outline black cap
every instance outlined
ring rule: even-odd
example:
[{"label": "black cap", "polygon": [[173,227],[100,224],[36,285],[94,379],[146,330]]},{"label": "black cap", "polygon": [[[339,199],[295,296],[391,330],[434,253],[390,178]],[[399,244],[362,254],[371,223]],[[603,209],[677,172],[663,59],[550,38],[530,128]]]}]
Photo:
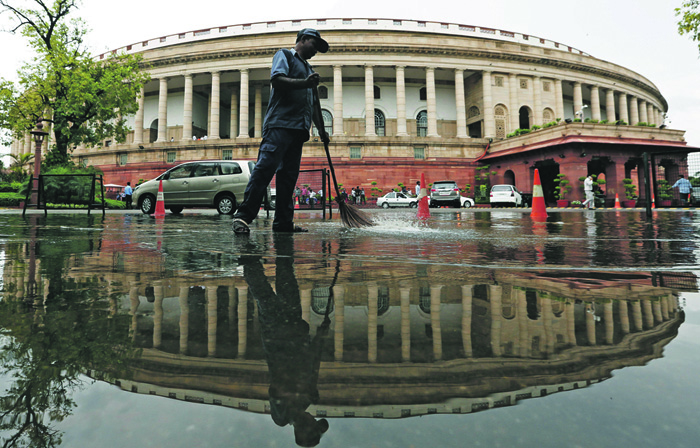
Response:
[{"label": "black cap", "polygon": [[322,53],[326,53],[328,51],[329,47],[328,43],[321,37],[319,32],[315,29],[311,28],[305,28],[298,32],[297,37],[297,42],[304,36],[310,36],[315,38],[318,44],[317,46],[317,50]]}]

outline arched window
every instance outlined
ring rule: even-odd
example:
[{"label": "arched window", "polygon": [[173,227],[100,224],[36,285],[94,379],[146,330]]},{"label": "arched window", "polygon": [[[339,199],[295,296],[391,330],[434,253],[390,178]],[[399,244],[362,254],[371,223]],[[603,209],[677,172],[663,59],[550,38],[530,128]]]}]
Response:
[{"label": "arched window", "polygon": [[529,129],[530,127],[530,111],[529,107],[525,106],[522,106],[519,110],[519,128],[524,129]]},{"label": "arched window", "polygon": [[325,86],[319,85],[321,86],[318,86],[319,99],[328,99],[328,88]]},{"label": "arched window", "polygon": [[326,314],[326,307],[329,306],[330,301],[330,306],[329,315],[333,310],[334,306],[334,301],[332,300],[329,301],[330,293],[330,287],[317,287],[311,290],[312,295],[312,299],[311,304],[312,310],[316,315],[320,315],[322,316]]},{"label": "arched window", "polygon": [[425,137],[427,134],[427,111],[422,111],[418,113],[416,118],[417,132],[417,136],[421,137]]},{"label": "arched window", "polygon": [[430,288],[421,286],[419,289],[419,306],[420,310],[427,314],[430,314],[431,303],[431,299]]},{"label": "arched window", "polygon": [[419,91],[419,100],[422,101],[427,101],[427,92],[426,87],[422,87]]},{"label": "arched window", "polygon": [[380,87],[375,85],[374,88],[374,99],[381,99],[381,92]]},{"label": "arched window", "polygon": [[478,107],[477,106],[473,106],[469,108],[468,113],[468,118],[470,119],[476,117],[477,117],[480,115],[480,111]]},{"label": "arched window", "polygon": [[383,113],[379,109],[375,109],[375,131],[378,136],[384,136],[386,135],[385,122],[385,117]]},{"label": "arched window", "polygon": [[[322,109],[322,116],[325,130],[328,135],[331,135],[333,131],[333,117],[330,111],[326,110],[327,109]],[[319,133],[314,123],[313,128],[313,136],[319,136]]]},{"label": "arched window", "polygon": [[506,106],[499,104],[494,109],[495,120],[496,128],[496,138],[505,139],[507,131],[507,122],[508,116]]},{"label": "arched window", "polygon": [[543,112],[543,119],[544,123],[548,123],[554,121],[554,112],[549,108],[545,108]]},{"label": "arched window", "polygon": [[379,317],[386,313],[389,309],[390,304],[389,303],[389,288],[385,286],[380,286],[378,289],[378,309],[377,313]]}]

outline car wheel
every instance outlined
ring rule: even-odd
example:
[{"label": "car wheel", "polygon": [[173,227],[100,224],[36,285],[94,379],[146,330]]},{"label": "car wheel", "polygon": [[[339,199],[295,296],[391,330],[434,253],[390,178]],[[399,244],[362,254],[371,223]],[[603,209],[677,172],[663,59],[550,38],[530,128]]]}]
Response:
[{"label": "car wheel", "polygon": [[382,205],[382,208],[387,209],[389,208],[389,204],[386,202],[385,201]]},{"label": "car wheel", "polygon": [[228,215],[233,214],[236,208],[235,200],[232,196],[228,195],[223,195],[218,198],[216,203],[216,207],[219,214],[224,215]]},{"label": "car wheel", "polygon": [[174,206],[169,209],[171,213],[177,215],[181,213],[183,211],[184,207],[180,206]]},{"label": "car wheel", "polygon": [[409,208],[416,208],[417,206],[417,202],[410,202],[409,204]]},{"label": "car wheel", "polygon": [[139,207],[142,213],[150,215],[155,212],[156,201],[154,196],[150,194],[146,194],[141,198],[140,202]]},{"label": "car wheel", "polygon": [[466,202],[465,200],[463,207],[466,208],[470,208],[471,206],[471,201],[467,200]]}]

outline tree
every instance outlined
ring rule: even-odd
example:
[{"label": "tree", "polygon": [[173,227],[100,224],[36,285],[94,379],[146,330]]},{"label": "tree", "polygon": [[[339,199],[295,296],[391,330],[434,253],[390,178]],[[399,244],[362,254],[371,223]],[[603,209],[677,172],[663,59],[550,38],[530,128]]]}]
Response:
[{"label": "tree", "polygon": [[70,153],[79,144],[95,146],[108,137],[120,142],[124,141],[129,130],[124,117],[138,111],[137,98],[141,88],[150,77],[138,67],[142,57],[123,54],[112,54],[104,60],[95,59],[84,46],[87,27],[81,19],[70,19],[69,15],[77,8],[78,0],[54,0],[50,6],[47,0],[27,0],[35,9],[16,6],[21,0],[0,0],[0,4],[13,20],[13,32],[21,31],[36,54],[18,72],[18,84],[0,79],[0,126],[11,130],[15,138],[21,138],[40,119],[53,123],[54,137],[47,159],[48,166],[67,164],[70,160]]},{"label": "tree", "polygon": [[18,180],[23,177],[26,173],[30,171],[33,166],[34,154],[30,153],[20,154],[21,155],[7,154],[12,160],[10,167],[10,171],[15,174]]},{"label": "tree", "polygon": [[692,40],[697,42],[700,50],[700,0],[684,0],[681,7],[675,9],[676,16],[679,17],[678,28],[679,35],[689,34]]}]

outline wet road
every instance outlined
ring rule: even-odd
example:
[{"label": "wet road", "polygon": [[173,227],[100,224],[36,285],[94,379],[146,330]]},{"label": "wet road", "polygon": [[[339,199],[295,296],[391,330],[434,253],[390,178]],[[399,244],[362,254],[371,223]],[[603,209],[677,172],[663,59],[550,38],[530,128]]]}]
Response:
[{"label": "wet road", "polygon": [[187,213],[158,220],[137,213],[28,215],[0,213],[3,276],[0,326],[3,330],[1,432],[8,446],[39,446],[36,440],[71,446],[291,446],[295,444],[329,446],[462,446],[467,440],[475,446],[697,446],[696,397],[700,395],[694,372],[700,365],[700,304],[697,292],[699,215],[693,211],[657,212],[648,223],[642,211],[551,212],[547,223],[534,223],[521,210],[436,210],[427,222],[417,221],[412,209],[373,212],[377,227],[345,230],[337,219],[324,222],[317,213],[298,213],[297,222],[311,229],[307,234],[273,235],[269,219],[258,219],[249,238],[231,235],[229,218],[207,213]]}]

